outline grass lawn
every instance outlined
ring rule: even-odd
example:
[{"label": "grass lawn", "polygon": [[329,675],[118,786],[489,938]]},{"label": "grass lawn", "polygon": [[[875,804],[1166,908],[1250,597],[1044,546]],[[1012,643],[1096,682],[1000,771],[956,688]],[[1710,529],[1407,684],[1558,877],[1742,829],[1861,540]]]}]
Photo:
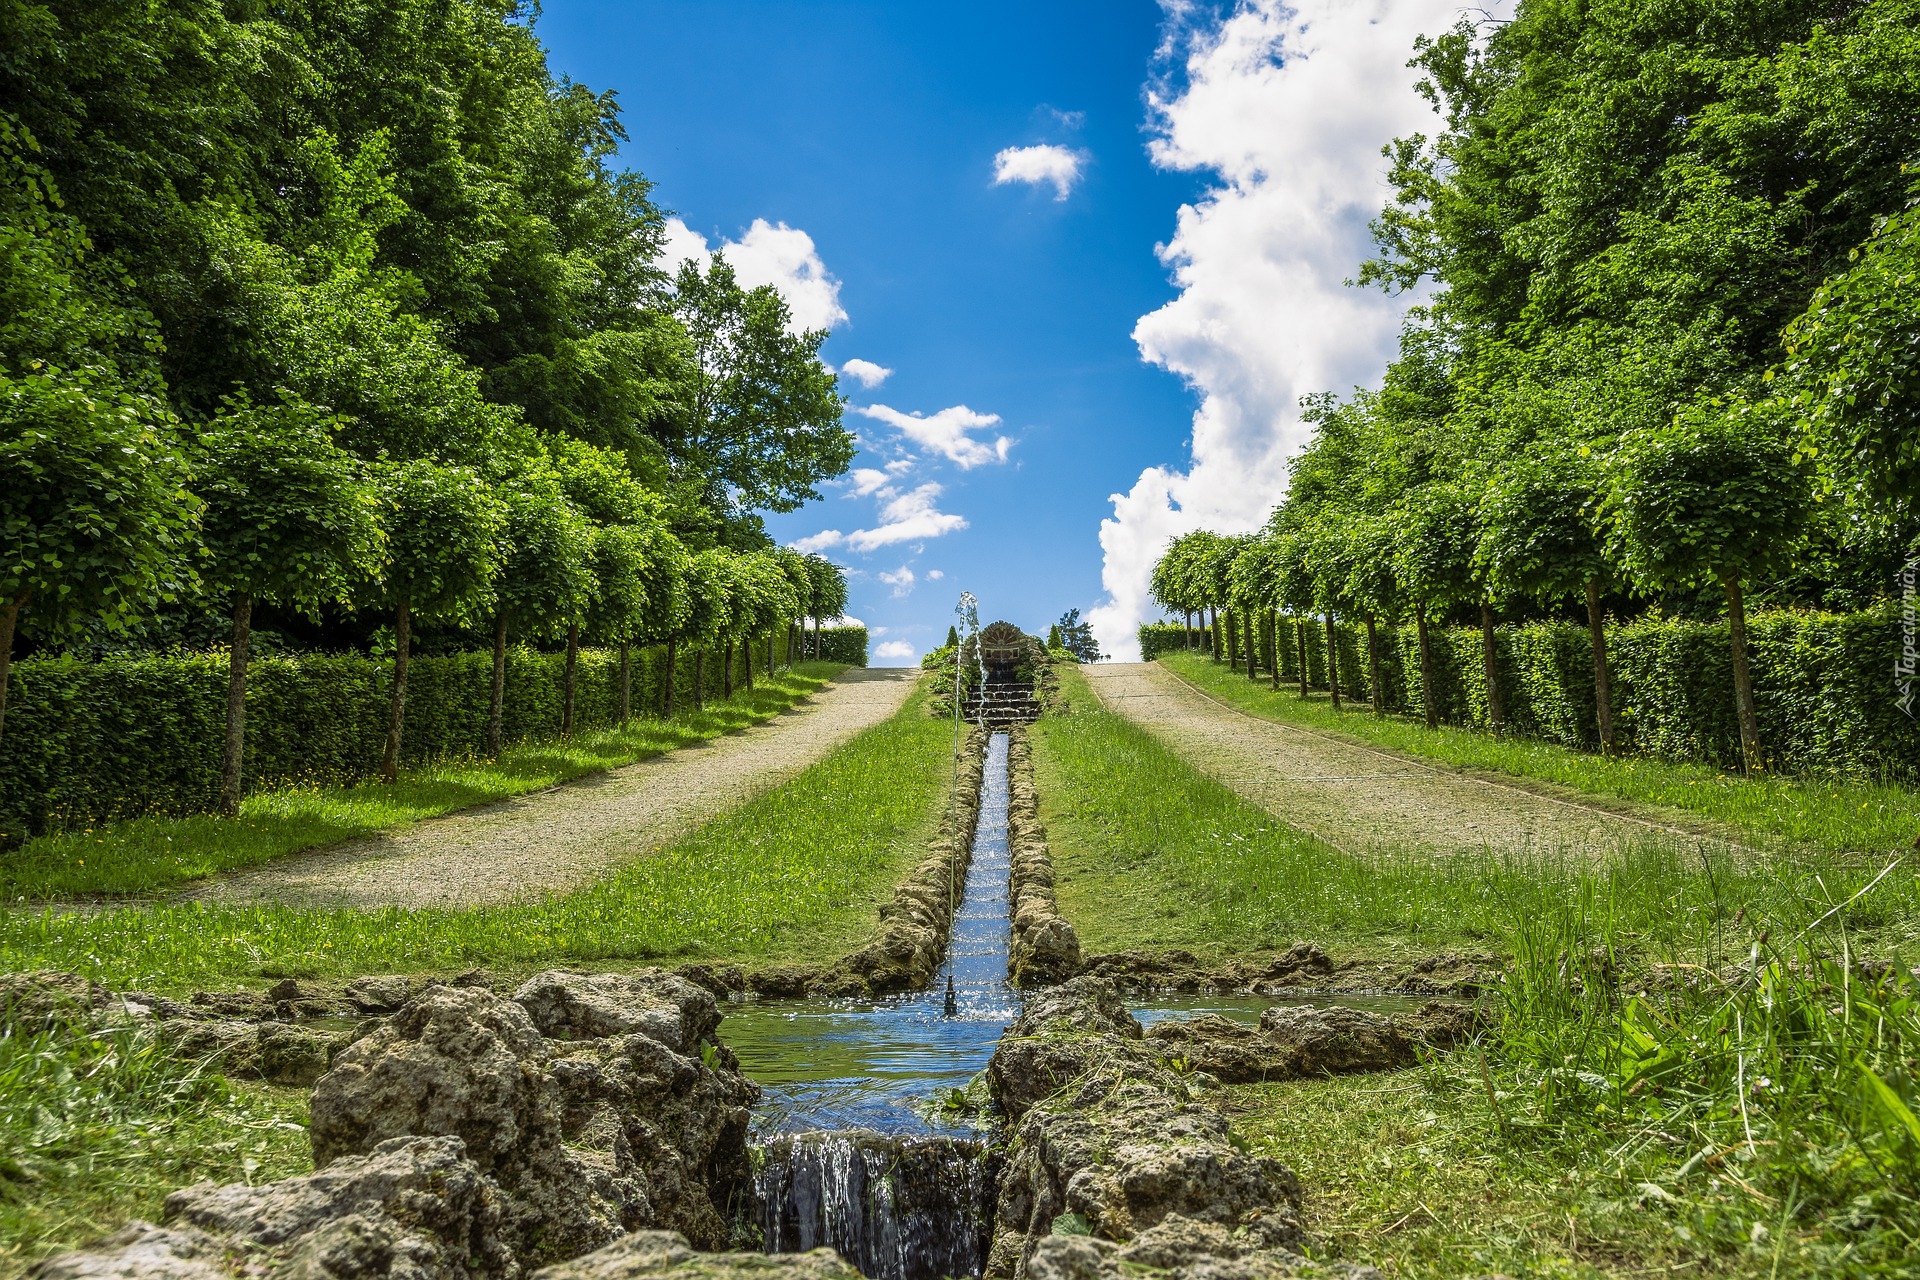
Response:
[{"label": "grass lawn", "polygon": [[7,900],[152,893],[189,880],[255,865],[293,852],[328,845],[469,807],[541,790],[564,781],[626,765],[767,720],[828,684],[844,665],[807,661],[789,672],[757,679],[754,689],[667,720],[636,718],[624,729],[601,730],[570,739],[516,744],[496,759],[451,760],[404,770],[396,783],[281,789],[248,796],[235,819],[214,815],[144,818],[27,841],[0,864],[0,896]]},{"label": "grass lawn", "polygon": [[1301,699],[1295,687],[1273,691],[1264,675],[1258,682],[1198,653],[1177,652],[1160,657],[1160,663],[1220,701],[1260,717],[1323,732],[1446,767],[1518,781],[1549,794],[1635,809],[1652,817],[1706,822],[1749,843],[1772,845],[1783,839],[1831,850],[1873,854],[1910,850],[1920,836],[1920,792],[1893,784],[1822,777],[1765,776],[1750,780],[1706,765],[1678,763],[1640,756],[1606,758],[1539,741],[1496,738],[1476,730],[1451,726],[1428,730],[1423,722],[1397,715],[1375,716],[1366,704],[1345,703],[1337,713],[1324,692]]},{"label": "grass lawn", "polygon": [[1908,1275],[1920,1244],[1920,1002],[1908,972],[1920,924],[1920,895],[1911,869],[1803,843],[1787,856],[1736,859],[1667,837],[1606,861],[1343,853],[1291,828],[1186,764],[1144,730],[1097,707],[1083,679],[1069,671],[1062,682],[1074,714],[1037,724],[1031,739],[1062,908],[1090,950],[1179,946],[1212,956],[1317,940],[1337,954],[1390,954],[1468,946],[1508,958],[1507,978],[1485,1003],[1491,1022],[1478,1043],[1403,1072],[1240,1088],[1230,1092],[1238,1138],[1302,1174],[1316,1252],[1407,1276]]},{"label": "grass lawn", "polygon": [[696,957],[758,961],[832,958],[864,941],[876,923],[875,908],[923,852],[948,799],[952,727],[925,714],[925,692],[916,692],[894,717],[864,732],[786,783],[585,888],[521,904],[460,909],[358,911],[274,905],[232,906],[168,902],[90,910],[18,906],[0,915],[0,969],[58,968],[85,973],[116,987],[168,991],[221,982],[376,972],[448,972],[480,964],[511,974],[562,963],[634,964]]}]

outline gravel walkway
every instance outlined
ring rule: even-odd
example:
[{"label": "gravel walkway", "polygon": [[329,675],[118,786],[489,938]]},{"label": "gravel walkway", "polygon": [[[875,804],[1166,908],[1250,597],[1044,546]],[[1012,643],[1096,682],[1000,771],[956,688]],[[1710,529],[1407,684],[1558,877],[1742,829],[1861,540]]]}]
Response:
[{"label": "gravel walkway", "polygon": [[1659,826],[1485,782],[1235,711],[1210,699],[1158,664],[1102,664],[1081,667],[1103,705],[1154,733],[1185,760],[1286,821],[1349,851],[1423,851],[1576,852],[1600,856],[1629,843],[1679,836]]},{"label": "gravel walkway", "polygon": [[800,772],[852,737],[892,716],[911,693],[916,672],[911,669],[856,669],[779,717],[745,731],[672,751],[646,761],[504,802],[477,807],[390,833],[280,860],[202,885],[188,897],[230,903],[275,901],[328,906],[468,907],[537,897],[575,887],[672,841]]}]

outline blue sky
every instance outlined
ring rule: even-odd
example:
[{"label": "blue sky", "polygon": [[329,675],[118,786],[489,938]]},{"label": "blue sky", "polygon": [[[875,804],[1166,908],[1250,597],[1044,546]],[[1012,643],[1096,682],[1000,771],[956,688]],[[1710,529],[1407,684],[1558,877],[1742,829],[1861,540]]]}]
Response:
[{"label": "blue sky", "polygon": [[769,520],[777,539],[820,549],[853,571],[851,612],[873,627],[878,661],[910,661],[943,639],[959,590],[974,591],[984,614],[1040,631],[1069,607],[1095,611],[1108,648],[1118,652],[1146,607],[1140,589],[1155,548],[1187,526],[1248,527],[1282,494],[1285,455],[1298,445],[1297,395],[1371,380],[1385,356],[1398,305],[1340,289],[1365,251],[1364,219],[1381,204],[1379,145],[1417,119],[1403,65],[1414,33],[1450,23],[1448,6],[1328,4],[1326,14],[1257,0],[1216,9],[1115,0],[946,6],[868,2],[549,0],[537,24],[558,74],[619,94],[631,139],[621,159],[656,182],[656,198],[675,213],[674,254],[721,246],[745,278],[779,284],[800,314],[833,325],[823,357],[892,370],[873,387],[842,375],[863,449],[854,474],[801,511]]}]

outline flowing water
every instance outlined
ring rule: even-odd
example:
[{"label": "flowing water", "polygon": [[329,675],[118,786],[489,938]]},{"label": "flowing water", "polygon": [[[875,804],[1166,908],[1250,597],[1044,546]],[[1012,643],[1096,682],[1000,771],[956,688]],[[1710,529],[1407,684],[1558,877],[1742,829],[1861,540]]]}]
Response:
[{"label": "flowing water", "polygon": [[[754,1115],[756,1224],[769,1254],[832,1246],[872,1280],[926,1280],[979,1275],[984,1262],[994,1185],[985,1114],[973,1084],[1021,1005],[1006,979],[1010,945],[1007,734],[995,732],[989,740],[972,854],[944,964],[930,990],[877,1000],[736,1001],[727,1005],[721,1035],[764,1094]],[[1213,1012],[1250,1025],[1275,1004],[1335,1002],[1240,995],[1172,995],[1142,998],[1133,1007],[1143,1024]],[[1421,999],[1357,996],[1336,1002],[1389,1014],[1413,1010]],[[945,1012],[949,979],[955,1011]]]}]

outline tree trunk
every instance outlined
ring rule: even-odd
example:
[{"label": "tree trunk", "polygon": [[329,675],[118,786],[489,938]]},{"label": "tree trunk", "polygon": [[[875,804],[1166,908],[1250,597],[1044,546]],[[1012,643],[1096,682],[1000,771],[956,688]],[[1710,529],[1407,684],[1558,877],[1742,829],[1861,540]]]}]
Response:
[{"label": "tree trunk", "polygon": [[1303,700],[1308,696],[1309,688],[1305,623],[1296,619],[1294,627],[1296,643],[1299,691],[1299,695]]},{"label": "tree trunk", "polygon": [[675,688],[677,677],[677,645],[675,640],[669,638],[665,647],[665,671],[663,683],[663,719],[671,720],[675,710]]},{"label": "tree trunk", "polygon": [[504,691],[508,625],[508,618],[505,609],[496,614],[493,654],[492,678],[487,745],[489,755],[497,758],[502,749]]},{"label": "tree trunk", "polygon": [[1250,680],[1257,680],[1258,630],[1254,612],[1249,609],[1246,613],[1246,645],[1247,673]]},{"label": "tree trunk", "polygon": [[1338,712],[1341,708],[1341,696],[1338,684],[1338,671],[1337,640],[1334,616],[1330,611],[1325,614],[1327,645],[1327,673],[1332,706]]},{"label": "tree trunk", "polygon": [[573,623],[568,626],[564,682],[562,736],[571,736],[574,731],[578,642],[578,623]]},{"label": "tree trunk", "polygon": [[1589,579],[1586,585],[1590,638],[1595,680],[1596,720],[1602,754],[1609,757],[1615,754],[1615,734],[1610,702],[1610,674],[1597,579]]},{"label": "tree trunk", "polygon": [[1376,618],[1369,613],[1366,617],[1369,671],[1369,694],[1373,713],[1377,716],[1384,716],[1385,712],[1380,673]]},{"label": "tree trunk", "polygon": [[732,665],[735,645],[731,639],[725,643],[723,650],[723,667],[722,682],[724,699],[729,699],[733,696],[734,684],[733,678],[734,674]]},{"label": "tree trunk", "polygon": [[230,816],[238,813],[242,791],[245,719],[245,696],[250,640],[251,593],[237,590],[234,595],[225,747],[222,773],[221,811]]},{"label": "tree trunk", "polygon": [[1216,663],[1221,660],[1221,647],[1219,629],[1219,612],[1217,608],[1211,608],[1211,620],[1208,625],[1209,643],[1211,654],[1211,660]]},{"label": "tree trunk", "polygon": [[1270,684],[1273,691],[1277,692],[1280,684],[1280,657],[1278,649],[1278,639],[1280,623],[1278,611],[1270,611],[1268,631],[1268,656],[1270,671]]},{"label": "tree trunk", "polygon": [[623,640],[619,647],[619,673],[620,687],[619,720],[621,728],[625,728],[630,717],[631,704],[630,657],[630,641]]},{"label": "tree trunk", "polygon": [[1736,577],[1724,576],[1723,581],[1728,603],[1730,640],[1733,665],[1737,715],[1741,740],[1744,772],[1750,775],[1763,768],[1757,726],[1757,712],[1749,667],[1742,585]]},{"label": "tree trunk", "polygon": [[1434,696],[1430,647],[1425,603],[1421,602],[1416,609],[1416,625],[1422,696],[1426,725],[1431,730],[1438,728],[1438,719]]},{"label": "tree trunk", "polygon": [[1233,612],[1229,611],[1226,618],[1225,629],[1227,656],[1230,670],[1237,671],[1239,659],[1238,651],[1239,634],[1238,619]]},{"label": "tree trunk", "polygon": [[396,782],[403,727],[408,665],[410,648],[410,605],[403,602],[396,607],[395,622],[395,660],[389,726],[383,758],[381,777],[387,783]]},{"label": "tree trunk", "polygon": [[696,650],[694,662],[694,679],[693,683],[695,708],[696,712],[704,711],[704,664],[705,650],[702,646]]},{"label": "tree trunk", "polygon": [[24,593],[0,607],[0,734],[4,733],[4,721],[11,661],[11,652],[19,614],[30,599],[30,593]]},{"label": "tree trunk", "polygon": [[1506,727],[1506,719],[1504,699],[1498,676],[1494,615],[1490,603],[1483,599],[1480,603],[1484,677],[1486,681],[1488,713],[1492,729],[1496,736],[1502,735]]}]

